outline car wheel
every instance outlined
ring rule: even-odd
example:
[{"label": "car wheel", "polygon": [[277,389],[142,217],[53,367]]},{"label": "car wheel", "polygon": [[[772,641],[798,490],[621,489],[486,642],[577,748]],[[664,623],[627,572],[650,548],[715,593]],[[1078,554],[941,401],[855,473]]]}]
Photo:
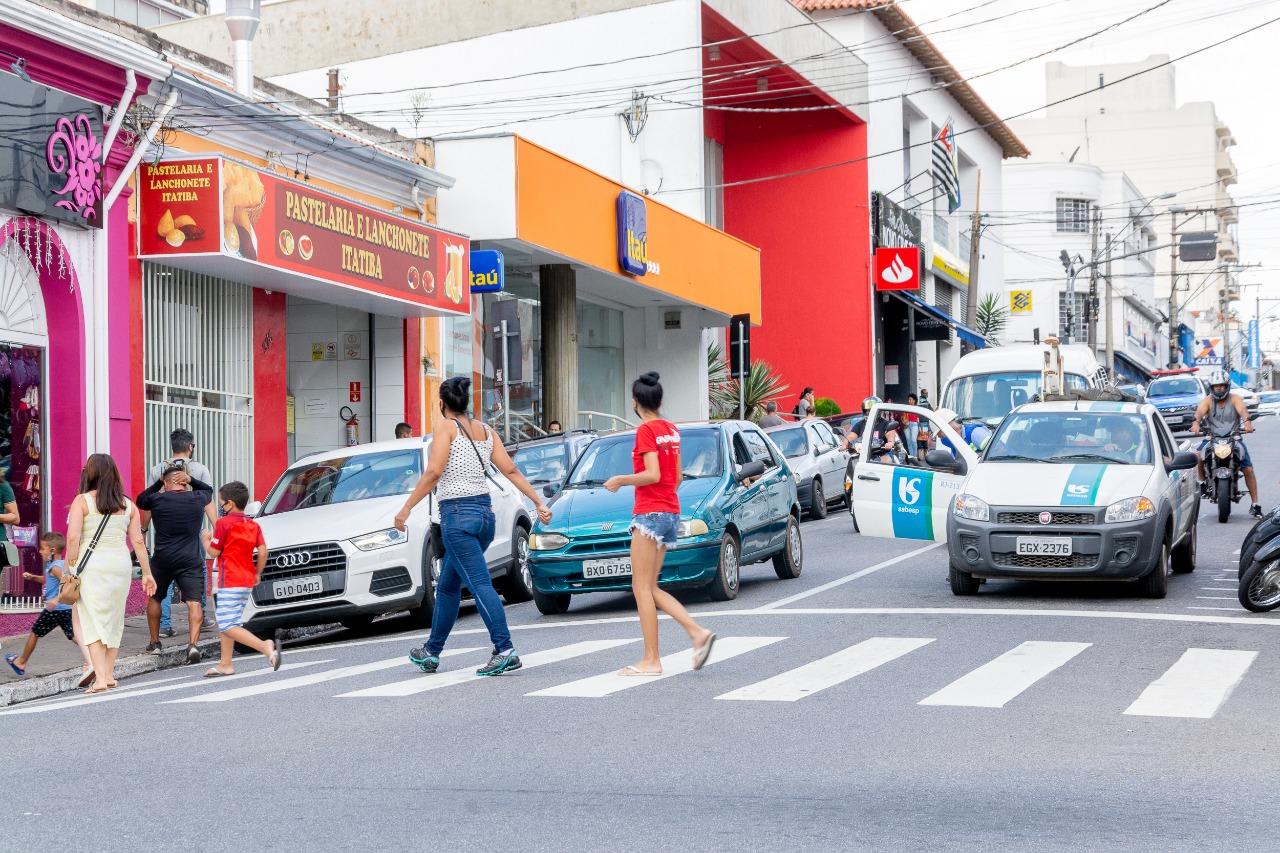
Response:
[{"label": "car wheel", "polygon": [[781,579],[794,579],[800,577],[803,566],[803,546],[800,528],[794,516],[789,516],[783,550],[772,557],[776,575]]},{"label": "car wheel", "polygon": [[809,511],[810,518],[818,520],[823,519],[828,515],[828,508],[826,503],[826,499],[821,480],[815,478],[813,482],[812,489],[811,505]]},{"label": "car wheel", "polygon": [[566,613],[570,607],[572,597],[568,594],[544,594],[535,589],[532,592],[532,598],[539,612],[544,615],[560,615]]},{"label": "car wheel", "polygon": [[435,595],[435,588],[438,575],[440,562],[430,538],[423,549],[422,572],[424,591],[422,602],[416,607],[409,610],[409,617],[414,627],[422,629],[430,628],[434,611]]},{"label": "car wheel", "polygon": [[982,582],[969,573],[960,569],[953,561],[949,566],[949,581],[952,592],[957,596],[976,595]]},{"label": "car wheel", "polygon": [[732,601],[738,594],[740,578],[740,546],[737,538],[732,532],[726,532],[722,538],[716,574],[708,586],[710,597],[716,601]]},{"label": "car wheel", "polygon": [[530,601],[533,592],[530,565],[529,532],[521,525],[517,525],[512,538],[512,562],[506,573],[496,584],[497,590],[508,603],[520,603]]},{"label": "car wheel", "polygon": [[1171,569],[1174,574],[1184,574],[1194,571],[1196,562],[1198,541],[1198,527],[1193,518],[1189,531],[1181,543],[1172,550],[1171,559]]},{"label": "car wheel", "polygon": [[1142,593],[1145,597],[1158,599],[1166,597],[1168,588],[1168,571],[1170,560],[1170,548],[1167,536],[1161,544],[1156,566],[1140,582]]}]

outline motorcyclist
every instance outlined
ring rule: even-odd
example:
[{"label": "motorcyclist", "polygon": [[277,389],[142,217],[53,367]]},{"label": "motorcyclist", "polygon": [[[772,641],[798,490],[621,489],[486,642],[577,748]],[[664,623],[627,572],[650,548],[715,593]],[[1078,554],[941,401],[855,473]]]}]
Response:
[{"label": "motorcyclist", "polygon": [[[843,439],[841,449],[850,452],[860,440],[867,426],[871,410],[883,401],[877,395],[865,397],[862,404],[862,415],[851,423],[849,431]],[[882,440],[884,448],[894,448],[898,443],[900,423],[887,416],[881,410],[871,427],[871,438]]]},{"label": "motorcyclist", "polygon": [[[1238,429],[1251,434],[1254,429],[1244,402],[1239,396],[1231,392],[1230,378],[1224,369],[1216,368],[1209,374],[1210,395],[1202,399],[1196,411],[1191,428],[1192,434],[1200,434],[1202,422],[1208,426],[1209,437],[1203,440],[1199,446],[1199,460],[1197,470],[1203,492],[1207,487],[1203,455],[1212,438],[1229,436]],[[1262,512],[1258,499],[1257,483],[1250,455],[1242,438],[1239,442],[1241,471],[1244,475],[1251,502],[1250,515],[1260,517]]]}]

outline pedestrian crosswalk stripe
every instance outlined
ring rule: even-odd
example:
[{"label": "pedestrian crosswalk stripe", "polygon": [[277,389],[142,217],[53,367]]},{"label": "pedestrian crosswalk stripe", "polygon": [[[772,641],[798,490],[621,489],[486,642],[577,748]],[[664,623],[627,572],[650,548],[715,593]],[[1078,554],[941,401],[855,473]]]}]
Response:
[{"label": "pedestrian crosswalk stripe", "polygon": [[961,677],[923,700],[918,704],[954,706],[1000,708],[1089,647],[1091,643],[1039,641],[1027,641]]},{"label": "pedestrian crosswalk stripe", "polygon": [[933,638],[912,638],[874,637],[836,653],[764,680],[715,697],[725,700],[795,701],[858,676],[933,642]]},{"label": "pedestrian crosswalk stripe", "polygon": [[[631,688],[658,681],[692,671],[692,654],[688,649],[662,657],[663,674],[655,676],[625,676],[613,671],[526,694],[530,696],[557,697],[600,698]],[[786,639],[785,637],[724,637],[717,641],[707,662],[708,666]]]},{"label": "pedestrian crosswalk stripe", "polygon": [[[274,674],[270,667],[249,671],[217,679],[205,679],[199,677],[174,683],[122,692],[115,690],[87,696],[82,694],[72,699],[40,705],[17,708],[0,712],[0,715],[41,713],[47,711],[58,710],[127,699],[216,683],[219,684]],[[333,662],[330,659],[284,664],[279,671],[293,670]]]},{"label": "pedestrian crosswalk stripe", "polygon": [[1212,718],[1248,670],[1258,653],[1253,651],[1190,648],[1159,678],[1150,684],[1124,713],[1129,715],[1198,718],[1205,719]]},{"label": "pedestrian crosswalk stripe", "polygon": [[[317,673],[313,673],[241,687],[227,689],[169,701],[163,704],[223,702],[258,695],[292,689],[399,667],[408,668],[412,666],[405,654],[396,657],[366,664],[342,667]],[[450,657],[478,651],[479,647],[448,649],[440,657]]]},{"label": "pedestrian crosswalk stripe", "polygon": [[[474,669],[468,668],[429,675],[421,674],[414,678],[341,694],[336,698],[391,697],[403,697],[468,682],[479,681],[485,677],[475,675]],[[585,641],[521,656],[522,664],[521,671],[636,642],[636,639]]]}]

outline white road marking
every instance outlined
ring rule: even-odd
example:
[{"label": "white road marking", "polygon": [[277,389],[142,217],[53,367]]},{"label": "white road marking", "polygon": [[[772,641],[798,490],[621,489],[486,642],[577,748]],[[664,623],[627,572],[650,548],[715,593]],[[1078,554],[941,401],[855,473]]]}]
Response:
[{"label": "white road marking", "polygon": [[754,701],[782,701],[793,702],[856,677],[933,642],[933,638],[874,637],[836,653],[764,680],[721,695],[716,699]]},{"label": "white road marking", "polygon": [[935,705],[1001,708],[1041,679],[1062,666],[1093,644],[1088,643],[1043,641],[1027,641],[961,677],[932,695],[920,701],[920,705]]},{"label": "white road marking", "polygon": [[943,543],[932,543],[925,546],[870,566],[845,576],[813,588],[755,608],[760,611],[767,611],[779,608],[824,592],[844,584],[905,561],[934,549],[941,547]]},{"label": "white road marking", "polygon": [[1238,596],[1196,596],[1196,600],[1238,600]]},{"label": "white road marking", "polygon": [[1199,587],[1203,591],[1236,591],[1236,588],[1230,587]]},{"label": "white road marking", "polygon": [[1210,611],[1215,611],[1238,612],[1240,608],[1236,607],[1218,607],[1196,606],[1188,606],[1187,609]]},{"label": "white road marking", "polygon": [[1242,549],[1241,548],[1237,548],[1232,552],[1232,556],[1240,556],[1241,554]]},{"label": "white road marking", "polygon": [[1257,656],[1257,651],[1226,650],[1190,648],[1159,678],[1148,686],[1139,697],[1124,713],[1128,715],[1199,718],[1204,719],[1212,718],[1238,684]]},{"label": "white road marking", "polygon": [[[34,706],[25,706],[0,712],[0,715],[38,713],[126,699],[194,687],[216,684],[274,674],[269,666],[248,672],[244,672],[220,678],[207,679],[200,677],[178,683],[123,692],[116,690],[86,696],[82,695],[68,700]],[[331,662],[331,659],[283,664],[280,669],[281,672]]]},{"label": "white road marking", "polygon": [[[336,698],[393,697],[404,697],[459,684],[483,680],[488,677],[476,676],[474,669],[468,668],[429,675],[421,674],[414,678],[341,694]],[[605,640],[585,641],[521,656],[522,664],[521,671],[628,644],[638,642],[638,639]]]},{"label": "white road marking", "polygon": [[[692,654],[688,649],[662,657],[663,673],[657,676],[622,676],[615,671],[574,681],[526,694],[527,696],[600,698],[625,690],[690,672],[692,668]],[[718,639],[707,662],[708,666],[780,641],[786,637],[725,637]]]},{"label": "white road marking", "polygon": [[[404,654],[394,658],[358,665],[349,666],[253,685],[208,693],[176,700],[170,700],[163,704],[220,702],[307,686],[393,668],[412,666]],[[447,650],[441,654],[442,658],[474,652],[482,647],[472,647]]]}]

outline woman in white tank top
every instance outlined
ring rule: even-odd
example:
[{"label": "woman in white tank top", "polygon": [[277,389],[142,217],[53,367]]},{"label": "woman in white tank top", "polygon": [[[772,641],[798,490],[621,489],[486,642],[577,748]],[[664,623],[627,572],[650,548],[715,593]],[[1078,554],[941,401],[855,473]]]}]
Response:
[{"label": "woman in white tank top", "polygon": [[434,428],[427,468],[394,521],[396,529],[404,531],[411,511],[434,488],[440,503],[440,520],[445,552],[436,590],[430,635],[424,646],[410,650],[410,660],[426,674],[438,671],[439,658],[458,615],[462,583],[471,591],[493,642],[491,660],[476,672],[480,676],[498,675],[521,668],[521,662],[513,647],[502,604],[489,575],[485,552],[494,539],[495,521],[488,490],[488,467],[491,463],[534,503],[538,517],[544,523],[551,521],[552,513],[521,473],[488,426],[468,416],[471,382],[467,377],[454,377],[443,382],[440,391],[440,415]]}]

